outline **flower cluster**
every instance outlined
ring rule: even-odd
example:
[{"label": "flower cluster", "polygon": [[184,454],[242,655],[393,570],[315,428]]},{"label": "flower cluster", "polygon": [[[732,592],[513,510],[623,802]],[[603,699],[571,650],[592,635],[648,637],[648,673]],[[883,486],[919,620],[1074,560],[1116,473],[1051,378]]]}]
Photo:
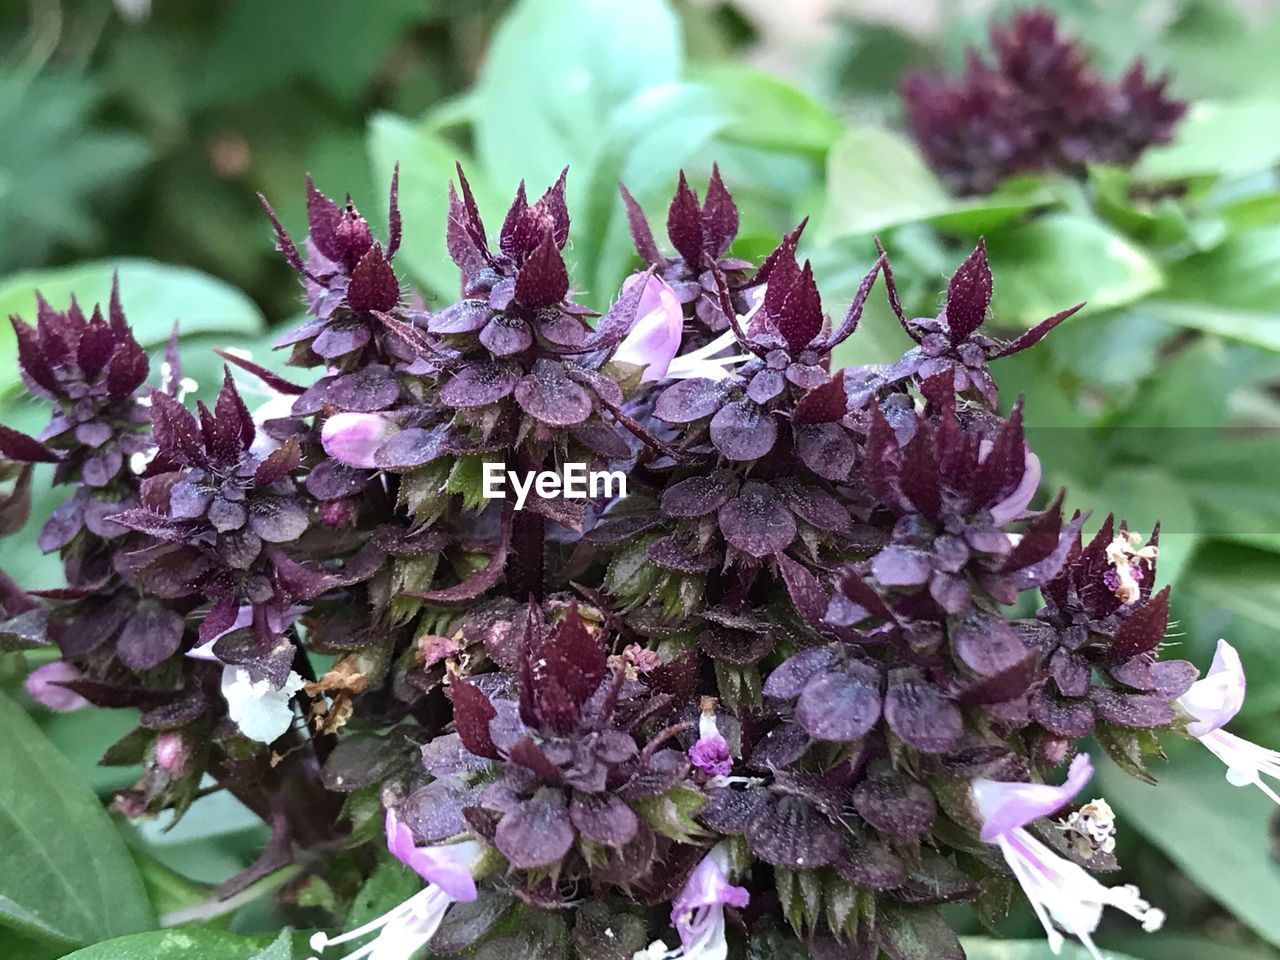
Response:
[{"label": "flower cluster", "polygon": [[[661,253],[642,210],[624,190],[632,234],[643,262],[602,318],[572,300],[564,176],[531,204],[522,185],[493,245],[460,169],[447,227],[448,248],[461,273],[461,300],[424,310],[407,297],[393,262],[401,231],[394,186],[385,247],[350,202],[338,206],[309,184],[307,256],[278,225],[278,245],[299,275],[312,320],[280,341],[311,382],[295,383],[232,351],[227,361],[277,394],[260,412],[250,411],[229,368],[212,407],[187,407],[173,350],[155,383],[114,295],[107,317],[40,307],[35,327],[15,320],[23,375],[55,415],[38,439],[0,427],[5,474],[18,478],[4,515],[21,518],[27,464],[48,460],[71,493],[39,536],[66,563],[67,585],[31,595],[0,579],[4,642],[56,646],[60,657],[29,676],[29,693],[48,708],[138,707],[142,722],[103,759],[144,765],[143,779],[116,802],[130,816],[185,809],[209,776],[272,824],[273,843],[232,889],[300,857],[344,898],[375,860],[374,834],[427,885],[387,914],[343,935],[315,934],[317,953],[372,935],[351,957],[407,958],[426,945],[451,954],[483,941],[531,958],[567,942],[583,957],[725,959],[732,943],[785,925],[815,956],[900,954],[904,941],[940,957],[961,949],[935,909],[1020,884],[1056,948],[1065,931],[1088,945],[1106,905],[1157,929],[1163,916],[1132,887],[1103,885],[1090,871],[1114,869],[1115,817],[1103,799],[1072,807],[1092,768],[1078,745],[1090,733],[1132,774],[1148,777],[1143,758],[1163,732],[1197,737],[1228,765],[1231,781],[1268,791],[1280,757],[1222,730],[1243,702],[1243,669],[1225,642],[1209,674],[1159,655],[1168,623],[1168,590],[1157,591],[1158,529],[1147,541],[1110,517],[1085,541],[1085,517],[1036,499],[1042,472],[1024,436],[1021,399],[1002,415],[989,364],[1033,345],[1079,308],[1070,306],[1011,342],[986,333],[995,284],[981,243],[957,268],[935,317],[908,317],[899,300],[887,251],[879,250],[838,323],[826,316],[810,265],[797,257],[802,223],[758,266],[728,257],[739,215],[716,170],[701,201],[682,174],[666,220],[674,255]],[[524,476],[579,462],[627,472],[628,494],[488,499],[481,479],[491,465]],[[896,364],[832,370],[831,350],[854,333],[878,282],[914,345]]]},{"label": "flower cluster", "polygon": [[1147,147],[1169,141],[1188,105],[1166,94],[1167,77],[1148,78],[1143,62],[1135,61],[1116,84],[1109,83],[1091,68],[1079,46],[1061,33],[1054,15],[1044,9],[1019,12],[1007,26],[992,26],[991,37],[994,65],[971,49],[963,77],[953,80],[918,72],[906,77],[901,89],[910,129],[929,165],[960,195],[988,193],[1013,174],[1051,170],[1077,174],[1089,163],[1132,165]]}]

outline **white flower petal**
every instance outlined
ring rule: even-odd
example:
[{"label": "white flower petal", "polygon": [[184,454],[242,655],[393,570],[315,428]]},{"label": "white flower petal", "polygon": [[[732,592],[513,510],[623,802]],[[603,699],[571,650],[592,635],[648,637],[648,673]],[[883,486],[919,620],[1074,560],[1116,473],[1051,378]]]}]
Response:
[{"label": "white flower petal", "polygon": [[258,742],[271,743],[285,733],[293,723],[294,715],[290,700],[305,683],[296,672],[290,672],[283,686],[276,689],[266,679],[254,683],[248,670],[243,667],[229,665],[224,668],[221,687],[223,695],[227,702],[230,717],[244,735]]}]

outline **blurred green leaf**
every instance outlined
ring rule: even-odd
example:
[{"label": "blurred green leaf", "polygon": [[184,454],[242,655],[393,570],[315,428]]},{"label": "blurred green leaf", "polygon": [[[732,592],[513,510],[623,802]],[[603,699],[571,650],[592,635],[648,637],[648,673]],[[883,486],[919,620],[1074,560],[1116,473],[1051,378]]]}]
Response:
[{"label": "blurred green leaf", "polygon": [[138,725],[139,711],[130,709],[110,709],[91,706],[65,713],[47,713],[40,717],[40,724],[45,734],[75,769],[76,779],[100,795],[130,786],[136,781],[139,772],[137,767],[101,766],[98,762],[107,748]]},{"label": "blurred green leaf", "polygon": [[841,124],[828,109],[799,88],[765,72],[736,63],[723,63],[691,71],[691,78],[714,89],[727,109],[737,118],[723,133],[725,139],[767,149],[807,152],[823,157],[842,130]]},{"label": "blurred green leaf", "polygon": [[317,16],[312,0],[238,0],[224,14],[200,73],[204,80],[200,93],[209,101],[234,102],[276,89],[283,83],[296,78],[305,79],[344,101],[359,96],[396,38],[415,20],[429,18],[440,6],[432,0],[381,0],[375,13],[358,0],[336,0],[325,6],[323,16]]},{"label": "blurred green leaf", "polygon": [[65,960],[197,960],[253,960],[260,955],[264,945],[264,938],[251,938],[219,930],[188,927],[181,927],[132,935],[109,940],[68,954]]},{"label": "blurred green leaf", "polygon": [[99,229],[90,211],[90,203],[140,167],[150,152],[143,138],[96,124],[92,118],[102,93],[93,79],[75,75],[50,73],[32,78],[0,71],[0,127],[9,133],[0,141],[0,270],[40,263],[56,243],[84,246],[99,239]]},{"label": "blurred green leaf", "polygon": [[1064,213],[1046,216],[1033,222],[988,237],[989,258],[996,277],[996,295],[992,306],[997,321],[1014,326],[1028,326],[1083,299],[1093,311],[1117,307],[1137,300],[1159,289],[1164,281],[1158,266],[1144,251],[1093,219]]},{"label": "blurred green leaf", "polygon": [[15,927],[26,936],[36,936],[69,945],[88,943],[148,928],[154,921],[138,871],[114,826],[90,790],[76,780],[74,769],[12,700],[0,693],[0,771],[0,837],[0,925]]},{"label": "blurred green leaf", "polygon": [[494,36],[477,87],[478,102],[475,123],[477,153],[497,189],[506,194],[524,177],[535,196],[568,164],[585,184],[602,145],[600,135],[615,110],[647,88],[677,81],[681,60],[681,43],[677,19],[665,0],[635,0],[623,4],[592,0],[521,0],[503,21]]},{"label": "blurred green leaf", "polygon": [[1143,310],[1150,316],[1175,326],[1240,342],[1275,352],[1280,352],[1280,312],[1266,313],[1227,308],[1213,304],[1166,300],[1152,300],[1143,304]]},{"label": "blurred green leaf", "polygon": [[1201,175],[1229,177],[1241,176],[1271,167],[1280,157],[1280,102],[1273,98],[1227,102],[1197,101],[1179,127],[1172,143],[1146,150],[1135,170],[1139,176],[1160,179],[1179,179]]},{"label": "blurred green leaf", "polygon": [[828,180],[826,204],[821,221],[821,235],[827,239],[875,232],[892,226],[919,221],[935,222],[940,228],[973,235],[995,229],[1033,208],[1053,201],[1053,195],[1036,179],[1012,181],[990,196],[970,199],[955,198],[928,167],[912,143],[903,136],[880,127],[865,125],[850,127],[832,144],[827,163]]},{"label": "blurred green leaf", "polygon": [[[1046,940],[1018,941],[971,937],[962,940],[968,960],[1088,960],[1093,956],[1084,946],[1069,940],[1060,953],[1053,953]],[[1108,949],[1104,954],[1112,960],[1133,960],[1127,956]]]},{"label": "blurred green leaf", "polygon": [[251,958],[251,960],[290,960],[293,956],[293,945],[290,932],[286,930],[281,932],[275,941]]},{"label": "blurred green leaf", "polygon": [[1099,765],[1096,785],[1117,809],[1124,828],[1138,831],[1177,864],[1197,884],[1272,944],[1280,945],[1280,912],[1276,912],[1276,891],[1280,889],[1280,865],[1272,857],[1268,825],[1274,806],[1259,790],[1233,787],[1225,780],[1225,767],[1216,757],[1196,744],[1174,752],[1169,763],[1152,768],[1160,782],[1156,789],[1123,774],[1110,762]]}]

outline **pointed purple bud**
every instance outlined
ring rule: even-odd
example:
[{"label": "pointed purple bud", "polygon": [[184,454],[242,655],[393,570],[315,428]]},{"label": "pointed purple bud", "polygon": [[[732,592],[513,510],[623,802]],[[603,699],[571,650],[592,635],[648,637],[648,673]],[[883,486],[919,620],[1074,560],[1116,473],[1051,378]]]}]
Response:
[{"label": "pointed purple bud", "polygon": [[693,269],[698,270],[702,267],[703,235],[700,209],[698,199],[688,184],[683,171],[681,171],[676,193],[669,207],[667,221],[668,236],[676,250]]},{"label": "pointed purple bud", "polygon": [[966,340],[985,320],[993,295],[993,280],[987,259],[984,241],[980,239],[976,248],[960,266],[950,280],[942,315],[947,325],[952,343],[957,344]]},{"label": "pointed purple bud", "polygon": [[347,292],[347,301],[352,310],[359,312],[388,312],[398,304],[400,297],[399,284],[393,268],[385,257],[380,244],[373,244],[354,267]]}]

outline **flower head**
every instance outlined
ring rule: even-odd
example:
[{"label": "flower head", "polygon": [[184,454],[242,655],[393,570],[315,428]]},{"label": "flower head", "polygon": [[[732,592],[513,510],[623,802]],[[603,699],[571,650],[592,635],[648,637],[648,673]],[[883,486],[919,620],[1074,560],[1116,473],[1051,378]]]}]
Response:
[{"label": "flower head", "polygon": [[1225,640],[1220,639],[1208,675],[1193,684],[1177,701],[1195,720],[1186,727],[1189,732],[1228,766],[1227,780],[1237,786],[1254,785],[1280,805],[1280,794],[1262,780],[1263,775],[1280,780],[1280,751],[1269,750],[1220,729],[1238,714],[1244,703],[1246,678],[1238,652]]},{"label": "flower head", "polygon": [[1164,914],[1144,900],[1136,886],[1106,887],[1076,863],[1064,859],[1025,829],[1026,825],[1061,808],[1087,783],[1093,772],[1089,756],[1081,754],[1072,762],[1066,782],[1060,786],[1026,783],[1006,783],[983,779],[973,781],[973,796],[983,821],[980,836],[985,841],[997,844],[1046,932],[1052,951],[1059,953],[1064,941],[1059,929],[1078,937],[1096,960],[1103,960],[1092,940],[1105,906],[1113,906],[1140,921],[1145,931],[1152,932],[1163,924]]},{"label": "flower head", "polygon": [[636,953],[633,960],[657,960],[681,958],[692,960],[726,960],[728,949],[725,933],[724,906],[745,907],[750,899],[747,889],[729,883],[729,844],[722,842],[711,849],[689,876],[677,898],[673,901],[672,922],[680,936],[681,947],[668,951],[661,942],[656,942],[647,949]]},{"label": "flower head", "polygon": [[1052,13],[1038,9],[1017,14],[1009,25],[991,28],[992,64],[971,49],[965,74],[955,80],[915,73],[908,76],[901,87],[910,129],[928,163],[959,194],[989,193],[1011,175],[1028,171],[1057,170],[1079,174],[1087,163],[1133,164],[1147,147],[1169,141],[1188,104],[1166,94],[1167,77],[1148,78],[1143,63],[1135,62],[1117,85],[1110,84],[1092,68],[1081,48],[1061,31]]}]

